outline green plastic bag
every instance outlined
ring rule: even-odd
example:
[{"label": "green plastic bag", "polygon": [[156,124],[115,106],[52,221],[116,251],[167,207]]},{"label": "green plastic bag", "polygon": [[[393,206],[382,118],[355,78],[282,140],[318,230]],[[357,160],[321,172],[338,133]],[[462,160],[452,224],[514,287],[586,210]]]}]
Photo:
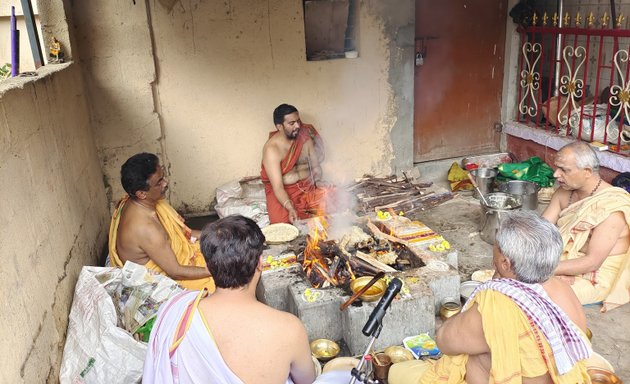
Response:
[{"label": "green plastic bag", "polygon": [[525,161],[518,163],[503,163],[498,166],[499,174],[497,177],[498,181],[521,180],[534,182],[543,187],[552,187],[556,179],[553,176],[554,171],[550,166],[545,163],[538,157],[532,157]]},{"label": "green plastic bag", "polygon": [[149,341],[150,335],[156,318],[155,316],[150,319],[142,326],[136,331],[140,336],[142,341],[147,342]]}]

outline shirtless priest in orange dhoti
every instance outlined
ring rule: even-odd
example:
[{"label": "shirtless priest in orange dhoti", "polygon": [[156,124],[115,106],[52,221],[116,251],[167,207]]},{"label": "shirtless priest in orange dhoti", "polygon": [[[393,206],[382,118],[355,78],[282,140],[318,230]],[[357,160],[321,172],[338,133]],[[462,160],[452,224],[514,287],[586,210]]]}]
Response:
[{"label": "shirtless priest in orange dhoti", "polygon": [[163,170],[156,155],[148,153],[140,153],[129,158],[121,168],[121,182],[127,194],[118,204],[112,217],[109,236],[110,265],[116,267],[122,267],[127,260],[143,265],[151,271],[169,276],[186,289],[199,290],[207,288],[210,292],[214,292],[214,284],[199,246],[200,231],[193,231],[185,225],[183,219],[164,198],[168,183]]},{"label": "shirtless priest in orange dhoti", "polygon": [[292,222],[298,219],[305,219],[322,210],[325,196],[331,185],[323,181],[320,163],[323,159],[323,147],[318,133],[312,125],[302,123],[297,109],[293,106],[286,104],[282,104],[274,110],[273,117],[277,131],[270,133],[270,137],[264,146],[261,173],[261,177],[265,187],[268,214],[271,223]]}]

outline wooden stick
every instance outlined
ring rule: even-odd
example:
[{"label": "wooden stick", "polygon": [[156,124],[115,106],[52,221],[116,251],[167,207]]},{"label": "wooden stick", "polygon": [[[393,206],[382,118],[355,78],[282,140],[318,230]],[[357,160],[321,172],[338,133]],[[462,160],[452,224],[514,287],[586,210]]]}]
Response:
[{"label": "wooden stick", "polygon": [[423,195],[423,191],[414,190],[410,190],[412,191],[399,192],[384,194],[370,196],[362,198],[363,197],[359,198],[360,201],[365,202],[369,202],[374,200],[385,199],[392,197],[405,196],[410,196]]},{"label": "wooden stick", "polygon": [[357,298],[363,294],[373,285],[380,279],[384,276],[384,272],[378,272],[367,284],[358,291],[352,295],[349,299],[340,306],[340,310],[342,311],[344,310],[357,299]]},{"label": "wooden stick", "polygon": [[398,201],[388,204],[374,207],[375,210],[380,210],[388,208],[392,208],[405,204],[412,203],[419,200],[424,200],[430,195],[434,193],[435,192],[431,191],[424,195],[419,196],[411,197],[407,199],[398,200]]},{"label": "wooden stick", "polygon": [[322,266],[318,263],[313,263],[313,266],[322,277],[331,284],[335,286],[336,286],[336,284],[334,280],[332,279],[331,278]]},{"label": "wooden stick", "polygon": [[360,181],[354,185],[347,188],[346,189],[347,191],[351,191],[359,187],[359,186],[363,186],[365,183],[365,181]]},{"label": "wooden stick", "polygon": [[398,182],[384,182],[372,180],[367,180],[366,182],[370,184],[380,185],[383,186],[397,188],[403,189],[407,189],[408,187],[407,185],[401,184]]},{"label": "wooden stick", "polygon": [[399,271],[390,266],[379,261],[370,255],[362,252],[361,251],[357,251],[355,255],[358,258],[385,272],[397,272]]}]

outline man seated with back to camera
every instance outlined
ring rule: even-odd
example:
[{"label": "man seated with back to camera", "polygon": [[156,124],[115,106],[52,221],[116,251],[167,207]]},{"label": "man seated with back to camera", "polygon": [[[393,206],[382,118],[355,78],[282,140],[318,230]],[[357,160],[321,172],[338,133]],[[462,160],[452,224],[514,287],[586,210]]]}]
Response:
[{"label": "man seated with back to camera", "polygon": [[[208,266],[215,280],[216,291],[208,295],[207,291],[195,292],[183,292],[175,296],[161,306],[150,337],[143,375],[143,383],[180,383],[251,384],[314,383],[315,371],[306,331],[300,320],[292,314],[274,309],[258,301],[255,293],[262,271],[262,254],[265,238],[257,224],[251,219],[235,214],[206,225],[201,234],[201,247]],[[349,374],[337,372],[320,376],[316,383],[349,383]]]},{"label": "man seated with back to camera", "polygon": [[556,227],[531,211],[514,211],[504,217],[497,232],[493,253],[493,261],[498,277],[485,283],[478,288],[464,306],[462,312],[448,319],[436,332],[436,344],[445,355],[438,360],[403,362],[392,366],[389,375],[389,384],[414,383],[514,383],[535,384],[552,383],[590,383],[584,360],[590,356],[591,349],[585,335],[586,319],[581,305],[568,284],[553,275],[562,251],[562,239]]},{"label": "man seated with back to camera", "polygon": [[564,251],[555,274],[568,281],[582,304],[603,303],[602,312],[630,302],[630,194],[622,188],[615,187],[604,181],[599,174],[599,161],[594,149],[584,142],[576,141],[565,146],[559,150],[555,158],[556,169],[554,174],[560,186],[555,192],[548,206],[543,213],[543,217],[558,226],[563,239]]},{"label": "man seated with back to camera", "polygon": [[127,194],[116,206],[111,221],[109,235],[109,254],[111,266],[122,267],[127,260],[143,265],[151,271],[169,276],[186,289],[198,290],[206,288],[213,292],[214,286],[197,240],[200,231],[193,231],[184,224],[184,220],[165,199],[165,193],[168,187],[168,182],[156,155],[148,153],[140,153],[129,158],[121,167],[121,183]]}]

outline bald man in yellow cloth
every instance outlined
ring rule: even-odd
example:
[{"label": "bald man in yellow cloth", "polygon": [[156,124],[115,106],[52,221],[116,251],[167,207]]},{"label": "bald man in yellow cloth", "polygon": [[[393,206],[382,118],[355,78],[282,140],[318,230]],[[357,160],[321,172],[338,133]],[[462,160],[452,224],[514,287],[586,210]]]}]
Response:
[{"label": "bald man in yellow cloth", "polygon": [[445,355],[438,360],[411,361],[395,364],[391,367],[388,379],[390,384],[432,383],[503,383],[507,384],[560,383],[564,384],[591,383],[584,363],[592,351],[585,334],[586,320],[582,307],[568,284],[553,275],[562,251],[562,239],[556,227],[531,211],[515,211],[505,216],[497,233],[493,254],[493,262],[499,277],[482,284],[465,304],[462,312],[446,321],[436,332],[436,344]]},{"label": "bald man in yellow cloth", "polygon": [[199,246],[199,231],[193,231],[185,225],[183,219],[164,198],[168,183],[158,159],[154,154],[140,153],[129,158],[121,168],[121,180],[123,187],[128,194],[118,204],[112,217],[109,236],[110,265],[121,268],[127,260],[143,265],[151,271],[169,276],[185,288],[191,290],[200,290],[207,288],[210,292],[214,292],[215,286]]},{"label": "bald man in yellow cloth", "polygon": [[556,170],[554,174],[560,186],[553,196],[542,216],[558,226],[564,242],[564,252],[555,274],[564,278],[569,282],[582,304],[603,302],[602,312],[630,302],[630,194],[621,188],[615,187],[603,181],[599,174],[599,163],[596,152],[585,142],[576,141],[560,149],[555,158]]}]

